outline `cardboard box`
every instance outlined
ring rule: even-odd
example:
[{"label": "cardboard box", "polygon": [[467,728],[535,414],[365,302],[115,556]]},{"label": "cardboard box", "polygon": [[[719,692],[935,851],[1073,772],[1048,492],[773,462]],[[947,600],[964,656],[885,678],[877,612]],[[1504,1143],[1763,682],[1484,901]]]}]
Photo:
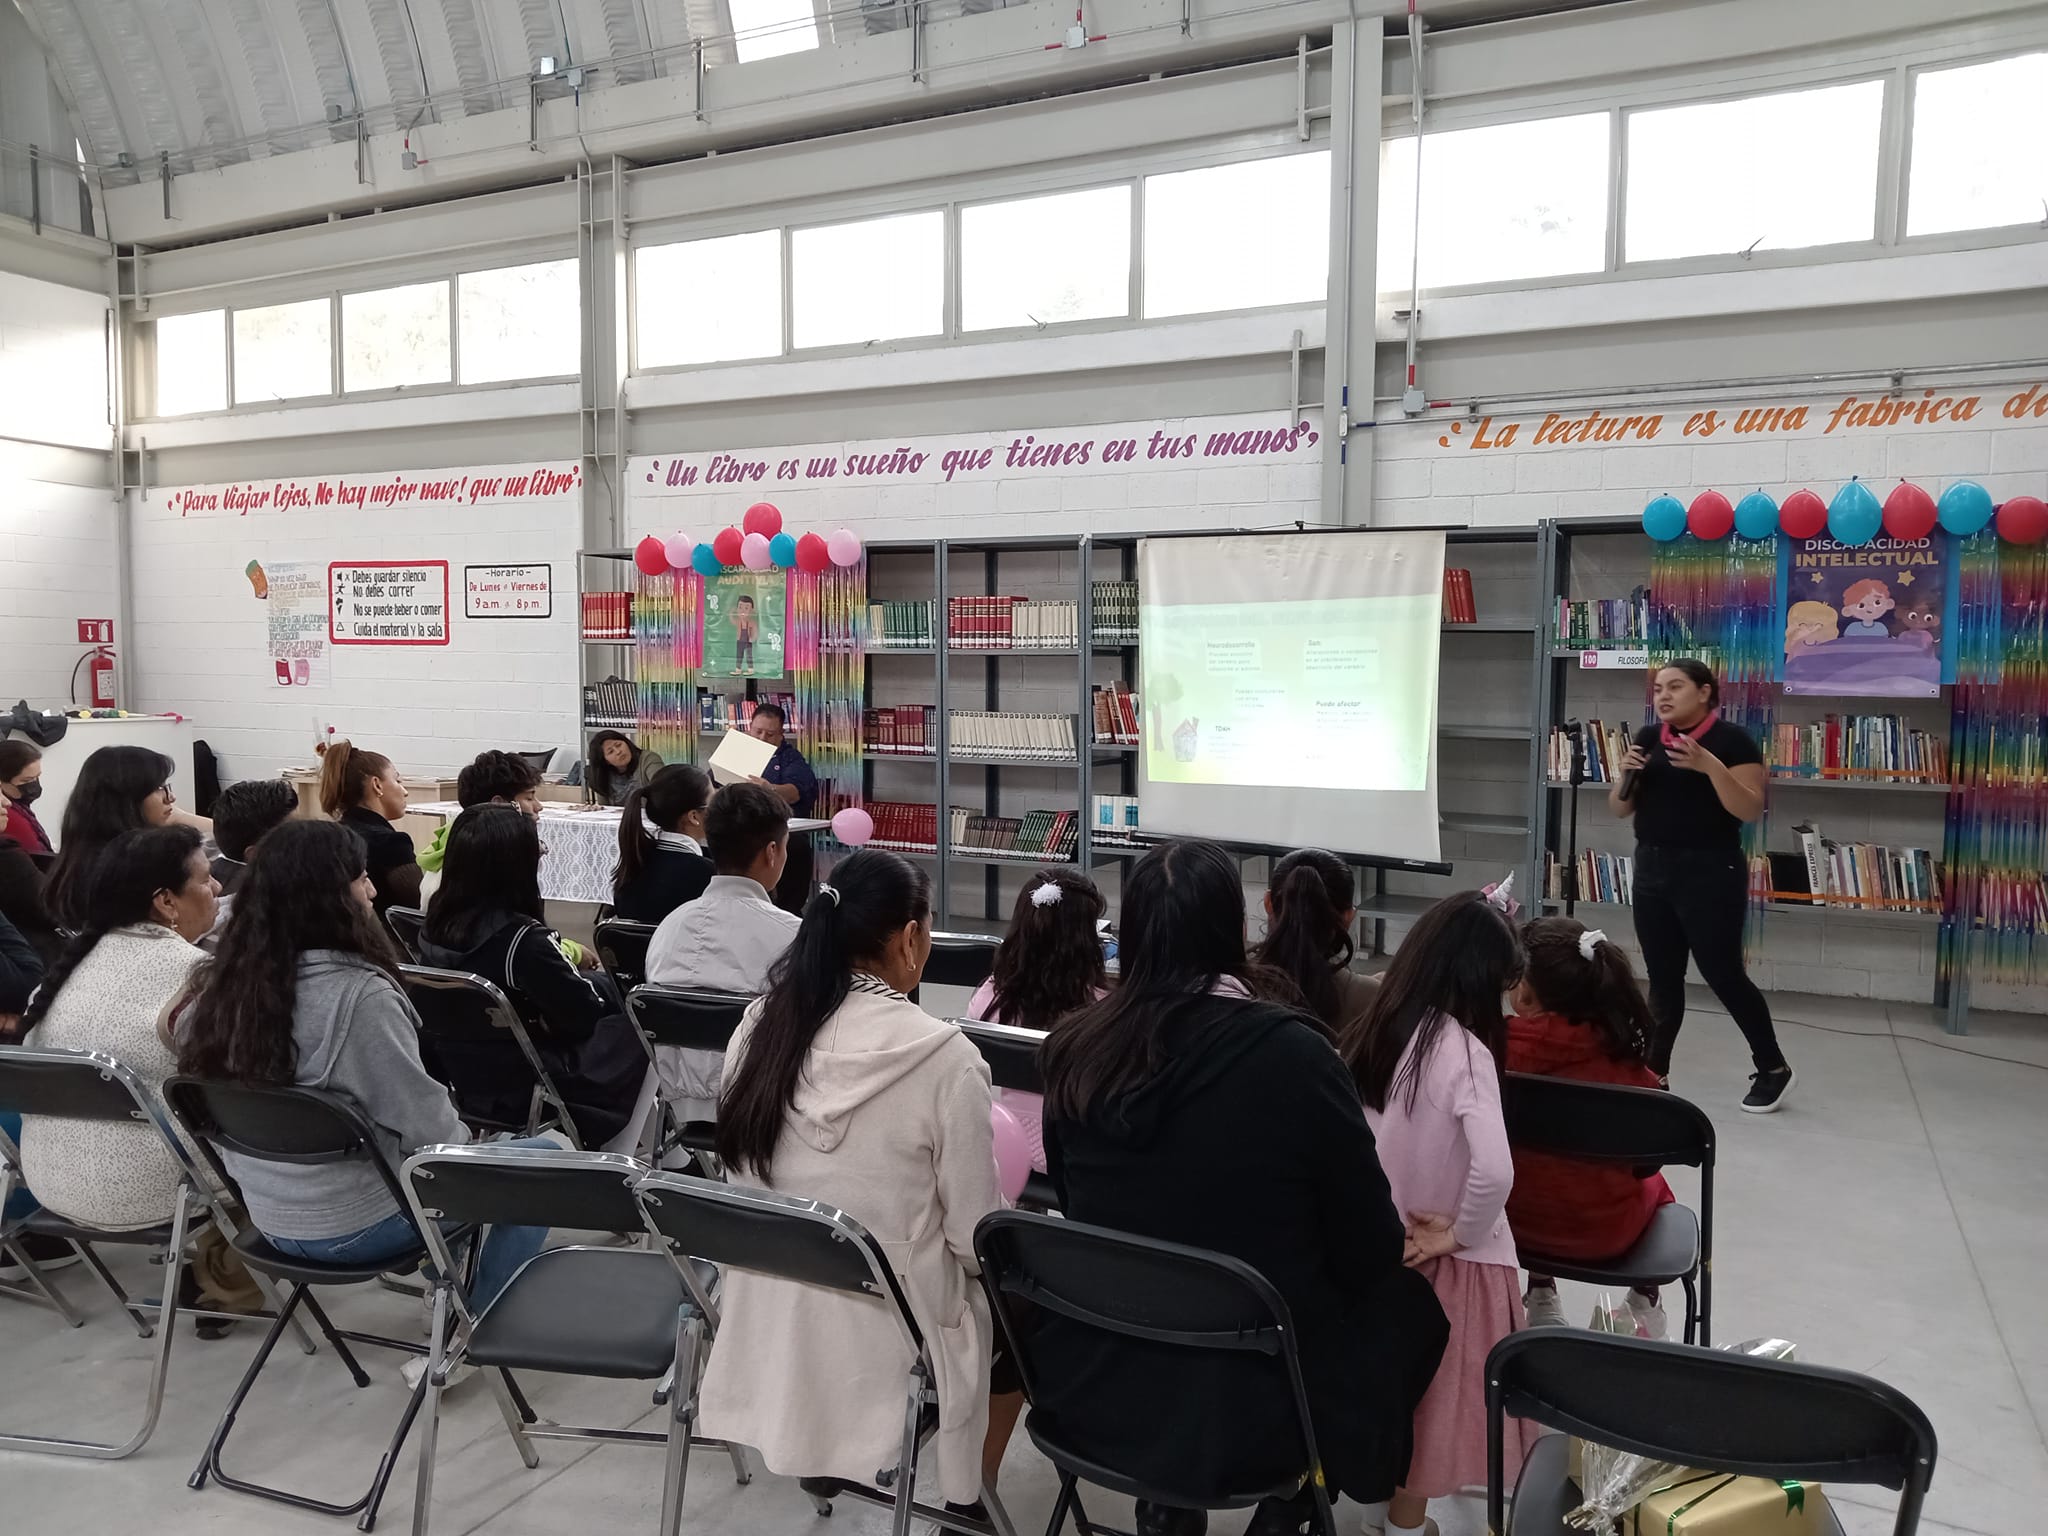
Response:
[{"label": "cardboard box", "polygon": [[1833,1529],[1821,1485],[1694,1471],[1648,1495],[1624,1521],[1625,1536],[1816,1536]]}]

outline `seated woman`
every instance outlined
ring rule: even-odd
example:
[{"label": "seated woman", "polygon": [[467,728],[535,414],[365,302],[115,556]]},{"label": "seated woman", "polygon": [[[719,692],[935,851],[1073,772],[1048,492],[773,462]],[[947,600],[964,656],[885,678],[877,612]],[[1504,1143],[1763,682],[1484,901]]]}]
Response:
[{"label": "seated woman", "polygon": [[[1186,841],[1150,851],[1124,880],[1118,988],[1062,1025],[1042,1049],[1049,1173],[1069,1219],[1227,1253],[1255,1267],[1284,1297],[1296,1328],[1309,1408],[1330,1491],[1367,1503],[1389,1498],[1408,1466],[1413,1412],[1435,1373],[1449,1329],[1428,1283],[1403,1264],[1404,1232],[1350,1073],[1311,1017],[1253,997],[1244,942],[1244,901],[1236,863],[1216,844]],[[1217,1397],[1213,1368],[1163,1347],[1117,1340],[1048,1313],[1038,1331],[1045,1386],[1034,1405],[1114,1465],[1194,1499],[1273,1484],[1305,1470],[1286,1392],[1236,1393],[1210,1435],[1158,1433],[1158,1404]],[[1297,1530],[1313,1513],[1308,1492],[1259,1507],[1249,1530],[1262,1534]],[[1139,1532],[1200,1532],[1202,1513],[1140,1503]]]},{"label": "seated woman", "polygon": [[32,807],[42,792],[42,751],[36,744],[23,738],[0,739],[0,813],[4,813],[4,825],[0,825],[0,834],[11,838],[37,860],[46,861],[53,857],[53,845]]},{"label": "seated woman", "polygon": [[[1094,882],[1074,872],[1046,870],[1033,874],[1019,894],[1007,932],[997,952],[991,977],[974,993],[966,1008],[970,1019],[1048,1032],[1069,1015],[1107,995],[1108,981],[1102,945],[1096,926],[1107,906]],[[1040,1096],[1013,1090],[998,1090],[999,1101],[1022,1124],[1030,1144],[1032,1165],[1040,1174],[1046,1171]]]},{"label": "seated woman", "polygon": [[423,874],[412,839],[391,824],[405,811],[407,792],[393,763],[381,754],[359,750],[343,737],[323,745],[318,799],[324,812],[354,830],[364,843],[376,914],[380,917],[389,905],[414,906],[419,904]]},{"label": "seated woman", "polygon": [[[565,958],[545,923],[538,875],[541,852],[535,821],[513,806],[484,804],[461,813],[448,835],[441,883],[428,908],[420,945],[423,964],[477,974],[503,988],[524,1020],[553,1081],[568,1103],[585,1147],[632,1153],[654,1095],[655,1075],[646,1050],[605,978],[585,976]],[[437,1063],[459,1086],[465,1104],[488,1098],[493,1119],[517,1123],[526,1117],[532,1074],[509,1038]],[[436,1042],[434,1052],[445,1059],[448,1046]]]},{"label": "seated woman", "polygon": [[[992,1477],[1021,1399],[1007,1380],[997,1414],[990,1414],[990,1319],[971,1243],[976,1222],[1001,1204],[994,1166],[988,1068],[960,1031],[909,1002],[930,950],[929,884],[923,873],[893,853],[865,849],[842,860],[808,905],[793,945],[773,971],[769,993],[750,1008],[727,1053],[716,1144],[732,1182],[824,1202],[846,1212],[876,1237],[889,1256],[933,1357],[941,1412],[933,1466],[946,1501],[971,1505]],[[899,1459],[910,1350],[898,1328],[869,1300],[731,1269],[724,1277],[723,1319],[701,1388],[703,1433],[754,1446],[773,1472],[867,1484]]]},{"label": "seated woman", "polygon": [[640,748],[628,737],[618,731],[604,730],[592,735],[584,775],[584,786],[597,803],[622,807],[631,791],[646,784],[664,764],[658,755]]},{"label": "seated woman", "polygon": [[711,799],[712,783],[702,770],[690,765],[672,765],[661,769],[626,797],[620,828],[620,855],[614,878],[614,913],[621,918],[657,925],[675,909],[701,896],[717,870],[704,851],[706,809]]},{"label": "seated woman", "polygon": [[58,854],[50,869],[44,895],[49,911],[59,925],[75,931],[85,927],[87,901],[94,864],[100,852],[124,831],[179,822],[211,832],[211,822],[179,813],[170,780],[176,765],[171,757],[140,746],[110,746],[93,751],[85,760],[64,811]]},{"label": "seated woman", "polygon": [[1264,900],[1268,931],[1252,954],[1254,963],[1283,974],[1298,988],[1307,1007],[1333,1042],[1361,1023],[1379,984],[1377,980],[1351,971],[1354,946],[1350,930],[1356,915],[1353,876],[1349,864],[1322,849],[1300,849],[1285,856],[1272,867]]}]

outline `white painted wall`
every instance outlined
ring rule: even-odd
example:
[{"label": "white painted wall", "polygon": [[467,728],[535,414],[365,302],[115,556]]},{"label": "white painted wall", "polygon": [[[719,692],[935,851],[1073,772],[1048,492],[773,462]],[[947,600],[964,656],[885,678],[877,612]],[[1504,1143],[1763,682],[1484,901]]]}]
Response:
[{"label": "white painted wall", "polygon": [[106,295],[0,270],[0,435],[16,439],[104,450],[110,435],[107,399]]},{"label": "white painted wall", "polygon": [[[77,618],[117,618],[116,509],[104,480],[105,458],[0,440],[0,694],[0,710],[22,697],[39,706],[69,706],[72,670],[89,648],[76,643]],[[80,697],[89,684],[79,673]]]}]

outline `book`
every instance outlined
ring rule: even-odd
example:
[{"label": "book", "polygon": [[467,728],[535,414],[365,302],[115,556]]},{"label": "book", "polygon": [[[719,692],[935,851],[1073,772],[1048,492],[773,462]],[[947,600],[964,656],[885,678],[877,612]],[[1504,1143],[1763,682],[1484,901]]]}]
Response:
[{"label": "book", "polygon": [[1648,591],[1639,585],[1625,598],[1574,600],[1559,597],[1553,615],[1555,638],[1560,645],[1584,645],[1602,643],[1643,643],[1649,632]]}]

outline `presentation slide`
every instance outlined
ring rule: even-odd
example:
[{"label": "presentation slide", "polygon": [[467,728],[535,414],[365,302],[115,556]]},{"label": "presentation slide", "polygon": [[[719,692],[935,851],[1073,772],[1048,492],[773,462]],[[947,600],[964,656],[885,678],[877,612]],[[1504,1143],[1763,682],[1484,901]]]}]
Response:
[{"label": "presentation slide", "polygon": [[1145,540],[1140,545],[1143,822],[1148,832],[1329,848],[1356,855],[1422,861],[1439,859],[1435,750],[1443,552],[1442,532],[1359,532]]}]

